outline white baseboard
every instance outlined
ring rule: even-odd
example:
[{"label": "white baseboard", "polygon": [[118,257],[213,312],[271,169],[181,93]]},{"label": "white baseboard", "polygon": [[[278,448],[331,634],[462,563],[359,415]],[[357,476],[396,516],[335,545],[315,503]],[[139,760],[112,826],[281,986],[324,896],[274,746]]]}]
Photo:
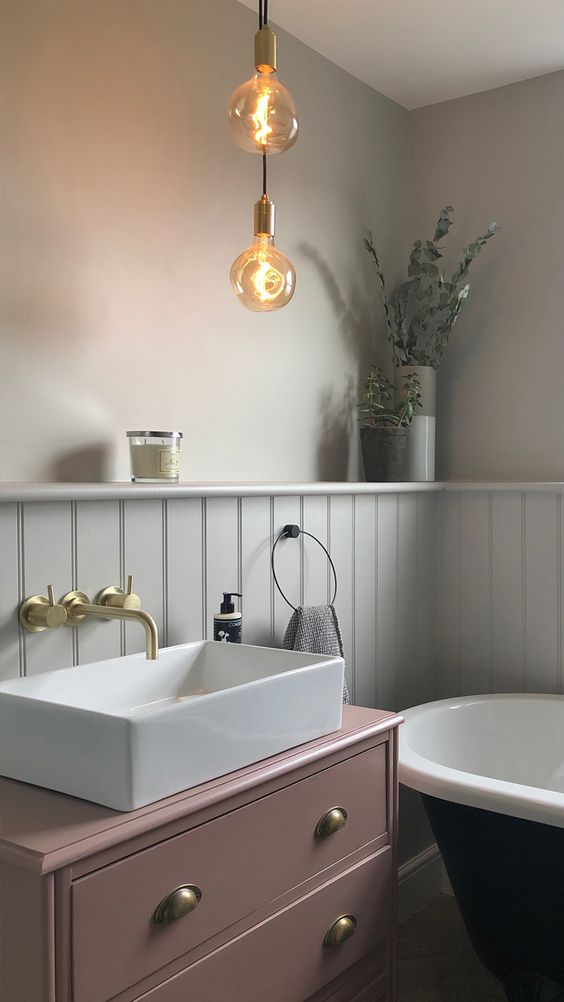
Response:
[{"label": "white baseboard", "polygon": [[452,893],[437,845],[433,844],[400,866],[398,875],[399,883],[399,891],[398,916],[400,924],[426,907],[429,902],[442,893]]}]

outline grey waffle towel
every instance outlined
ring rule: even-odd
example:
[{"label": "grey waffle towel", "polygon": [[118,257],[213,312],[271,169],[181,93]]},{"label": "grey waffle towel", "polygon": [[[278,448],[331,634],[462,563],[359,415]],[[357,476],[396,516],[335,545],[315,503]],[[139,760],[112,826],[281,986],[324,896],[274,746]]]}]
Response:
[{"label": "grey waffle towel", "polygon": [[[305,607],[299,606],[292,615],[289,621],[282,644],[283,649],[312,653],[344,658],[343,641],[339,622],[334,605],[322,605]],[[347,684],[345,679],[343,687],[343,703],[349,704],[349,696]]]}]

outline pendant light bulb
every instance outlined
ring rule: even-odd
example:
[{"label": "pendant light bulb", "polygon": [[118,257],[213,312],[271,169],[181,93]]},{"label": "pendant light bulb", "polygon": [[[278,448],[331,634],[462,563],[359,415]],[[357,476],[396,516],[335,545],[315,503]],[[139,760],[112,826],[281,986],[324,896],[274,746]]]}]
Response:
[{"label": "pendant light bulb", "polygon": [[255,206],[255,238],[253,244],[238,256],[231,267],[230,276],[231,282],[242,305],[253,312],[267,312],[281,309],[291,301],[295,290],[296,274],[291,261],[274,246],[274,204],[264,194],[261,199]]},{"label": "pendant light bulb", "polygon": [[255,37],[255,52],[256,74],[233,93],[228,106],[229,125],[233,139],[246,152],[270,155],[286,151],[296,143],[299,128],[295,104],[290,93],[278,80],[276,74],[276,37],[268,26],[263,26]]}]

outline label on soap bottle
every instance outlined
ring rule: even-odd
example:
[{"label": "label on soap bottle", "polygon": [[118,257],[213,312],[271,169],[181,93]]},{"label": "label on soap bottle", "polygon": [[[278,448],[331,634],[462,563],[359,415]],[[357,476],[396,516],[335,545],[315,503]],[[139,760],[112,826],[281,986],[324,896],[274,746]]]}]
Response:
[{"label": "label on soap bottle", "polygon": [[224,643],[241,643],[242,631],[242,617],[234,619],[218,619],[214,618],[214,640]]}]

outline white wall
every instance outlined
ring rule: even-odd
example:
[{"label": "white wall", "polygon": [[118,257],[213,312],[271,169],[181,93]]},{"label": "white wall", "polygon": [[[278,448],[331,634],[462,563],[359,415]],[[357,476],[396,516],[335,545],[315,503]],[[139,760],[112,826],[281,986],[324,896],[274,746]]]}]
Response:
[{"label": "white wall", "polygon": [[129,477],[124,431],[137,427],[180,428],[185,433],[183,480],[323,480],[360,479],[354,408],[358,378],[372,357],[373,327],[382,328],[373,277],[361,240],[368,226],[377,230],[391,276],[403,266],[406,217],[408,113],[292,38],[279,32],[280,78],[291,88],[300,112],[302,133],[296,148],[270,162],[270,192],[278,208],[278,244],[293,258],[299,277],[294,301],[280,314],[254,316],[239,306],[227,280],[230,263],[252,240],[252,208],[260,192],[260,161],[235,147],[228,134],[225,106],[234,87],[251,75],[255,16],[234,0],[8,0],[1,5],[0,57],[2,116],[0,129],[2,297],[0,321],[0,480],[99,480]]},{"label": "white wall", "polygon": [[561,388],[564,369],[564,293],[562,243],[564,228],[564,201],[562,197],[562,166],[564,162],[564,72],[560,72],[410,113],[412,131],[409,229],[410,239],[431,236],[439,208],[450,203],[456,208],[455,224],[444,246],[460,249],[495,219],[502,228],[474,265],[471,274],[471,298],[455,332],[438,381],[438,477],[452,479],[551,481],[564,479],[564,395]]}]

